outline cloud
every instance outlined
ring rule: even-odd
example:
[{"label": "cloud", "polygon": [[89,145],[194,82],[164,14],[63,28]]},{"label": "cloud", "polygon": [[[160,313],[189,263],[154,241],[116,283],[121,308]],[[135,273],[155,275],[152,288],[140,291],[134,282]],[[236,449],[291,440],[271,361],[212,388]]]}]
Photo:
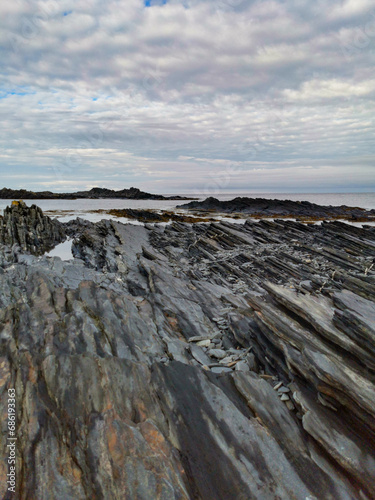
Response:
[{"label": "cloud", "polygon": [[375,189],[373,129],[375,81],[372,72],[375,56],[375,16],[370,0],[333,2],[221,0],[217,2],[198,0],[143,1],[87,0],[83,2],[41,0],[34,4],[25,0],[0,5],[0,58],[5,62],[0,82],[0,170],[4,185],[15,187],[46,188],[60,190],[96,185],[115,187],[134,185],[159,192],[197,190],[216,185],[224,189],[306,190],[306,186],[319,190]]}]

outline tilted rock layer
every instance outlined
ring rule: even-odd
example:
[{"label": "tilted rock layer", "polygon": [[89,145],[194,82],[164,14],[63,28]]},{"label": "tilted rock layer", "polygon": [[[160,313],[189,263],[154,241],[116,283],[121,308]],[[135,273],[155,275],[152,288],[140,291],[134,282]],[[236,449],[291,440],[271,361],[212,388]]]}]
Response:
[{"label": "tilted rock layer", "polygon": [[[17,389],[17,499],[89,498],[242,500],[253,499],[370,499],[375,497],[375,416],[374,268],[375,232],[373,228],[356,228],[338,222],[312,226],[283,221],[251,223],[173,224],[165,227],[125,225],[107,221],[96,224],[69,226],[76,231],[72,261],[26,255],[14,248],[1,247],[0,256],[1,413],[6,416],[7,388]],[[6,461],[0,464],[0,496],[6,498]],[[2,419],[1,448],[6,457],[6,417]]]},{"label": "tilted rock layer", "polygon": [[3,217],[0,220],[0,243],[10,246],[15,244],[20,246],[24,250],[34,254],[42,254],[54,247],[58,243],[66,239],[64,226],[59,222],[44,215],[41,209],[35,205],[28,207],[23,201],[13,201],[11,206],[5,208]]}]

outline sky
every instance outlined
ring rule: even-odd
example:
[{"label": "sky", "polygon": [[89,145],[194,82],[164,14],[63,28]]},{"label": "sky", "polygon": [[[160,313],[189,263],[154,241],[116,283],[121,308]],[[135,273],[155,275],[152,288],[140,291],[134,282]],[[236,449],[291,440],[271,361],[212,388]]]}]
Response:
[{"label": "sky", "polygon": [[79,0],[14,0],[0,3],[0,187],[25,188],[32,190],[73,191],[99,186],[118,190],[132,186],[155,193],[185,193],[198,192],[213,195],[223,192],[375,192],[375,0]]}]

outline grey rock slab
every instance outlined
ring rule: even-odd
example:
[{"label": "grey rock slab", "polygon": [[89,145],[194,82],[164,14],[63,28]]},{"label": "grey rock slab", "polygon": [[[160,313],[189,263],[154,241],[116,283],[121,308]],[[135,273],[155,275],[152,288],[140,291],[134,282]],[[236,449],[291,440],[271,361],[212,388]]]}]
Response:
[{"label": "grey rock slab", "polygon": [[189,343],[193,343],[204,342],[208,340],[210,344],[212,336],[206,336],[202,335],[204,336],[194,336],[187,339],[187,340]]},{"label": "grey rock slab", "polygon": [[346,332],[341,331],[334,326],[332,322],[334,316],[334,312],[331,299],[324,297],[300,296],[286,288],[271,284],[267,284],[265,287],[280,303],[302,318],[307,321],[322,335],[329,341],[333,342],[350,353],[356,355],[360,359],[364,359],[375,370],[375,360],[369,355],[367,351],[357,344],[348,336]]},{"label": "grey rock slab", "polygon": [[232,368],[225,367],[221,366],[214,366],[216,367],[211,367],[211,370],[212,372],[217,374],[226,373],[232,372]]},{"label": "grey rock slab", "polygon": [[234,360],[233,356],[226,356],[226,357],[220,360],[219,363],[224,364],[233,362]]},{"label": "grey rock slab", "polygon": [[201,365],[205,365],[206,366],[210,364],[210,359],[205,353],[202,349],[202,348],[194,344],[190,344],[190,351],[192,355]]},{"label": "grey rock slab", "polygon": [[[295,366],[298,371],[303,371],[306,378],[310,383],[317,384],[317,380],[326,385],[330,394],[342,404],[348,407],[362,419],[366,419],[369,425],[375,428],[375,426],[360,409],[361,408],[370,415],[374,413],[375,403],[375,385],[371,378],[369,379],[359,365],[353,363],[353,357],[348,359],[345,355],[345,351],[341,353],[334,349],[319,336],[303,327],[290,317],[286,317],[280,310],[275,310],[268,304],[262,302],[262,312],[255,315],[258,323],[261,328],[265,327],[268,335],[271,330],[274,335],[272,339],[276,346],[284,352],[290,369]],[[252,299],[254,306],[258,308],[260,304],[258,300]]]},{"label": "grey rock slab", "polygon": [[207,340],[203,340],[196,342],[196,346],[197,345],[201,347],[209,347],[211,344],[211,342],[208,338]]},{"label": "grey rock slab", "polygon": [[294,463],[296,472],[303,483],[310,492],[307,496],[334,500],[338,498],[347,500],[356,494],[340,471],[335,470],[333,474],[327,473],[318,466],[316,462],[315,451],[310,450],[305,438],[303,429],[296,425],[293,416],[284,403],[280,401],[277,394],[269,384],[253,373],[234,372],[232,375],[235,385],[250,407],[260,420],[262,424],[279,444],[292,462],[296,459]]},{"label": "grey rock slab", "polygon": [[235,370],[238,371],[246,372],[250,371],[249,365],[244,361],[238,361],[235,366]]},{"label": "grey rock slab", "polygon": [[220,349],[211,349],[207,351],[207,352],[209,356],[214,357],[218,359],[222,359],[225,358],[226,354],[226,353],[224,350]]},{"label": "grey rock slab", "polygon": [[281,386],[281,388],[280,386],[277,390],[277,392],[280,394],[286,394],[290,392],[291,392],[289,388]]},{"label": "grey rock slab", "polygon": [[365,349],[371,350],[375,354],[375,302],[363,298],[347,290],[333,293],[333,299],[334,305],[340,309],[335,311],[333,322],[337,327]]},{"label": "grey rock slab", "polygon": [[[312,397],[305,392],[300,392],[299,397],[305,412],[302,420],[304,429],[317,440],[342,467],[359,481],[364,484],[370,493],[370,498],[375,495],[375,457],[373,451],[371,438],[367,435],[362,436],[358,434],[356,426],[348,425],[343,425],[338,413],[327,411],[324,407],[316,403]],[[364,436],[365,442],[362,441]]]}]

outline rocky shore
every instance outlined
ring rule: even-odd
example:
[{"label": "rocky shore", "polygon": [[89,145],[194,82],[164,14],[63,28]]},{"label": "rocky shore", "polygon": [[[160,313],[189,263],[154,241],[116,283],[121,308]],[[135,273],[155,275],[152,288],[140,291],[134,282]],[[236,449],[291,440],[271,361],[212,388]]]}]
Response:
[{"label": "rocky shore", "polygon": [[330,220],[339,219],[354,220],[362,222],[375,221],[375,210],[367,210],[358,207],[338,206],[321,206],[307,201],[273,200],[261,198],[256,198],[238,197],[228,201],[220,201],[212,196],[203,201],[194,201],[176,207],[203,212],[215,212],[235,214],[245,214],[252,217],[259,218],[301,218],[305,220],[319,220],[323,219]]},{"label": "rocky shore", "polygon": [[[107,220],[95,224],[78,219],[59,226],[57,233],[51,221],[41,215],[44,226],[40,242],[73,238],[72,252],[75,258],[69,261],[43,256],[34,245],[22,245],[23,239],[1,235],[0,256],[0,386],[2,415],[6,415],[7,390],[15,387],[17,404],[17,499],[90,498],[240,500],[375,499],[375,227],[355,227],[336,221],[316,225],[280,220],[235,224],[227,222],[197,223],[174,222],[166,226],[147,224],[140,227]],[[8,209],[7,218],[17,228],[33,217],[15,206]],[[6,498],[7,462],[1,461],[0,497]],[[6,457],[7,432],[5,416],[2,420],[1,449]]]},{"label": "rocky shore", "polygon": [[161,210],[139,209],[111,209],[109,210],[103,210],[103,212],[114,217],[119,217],[131,219],[146,223],[157,223],[174,221],[177,222],[207,222],[215,219],[204,217],[196,217],[191,214],[178,214],[172,211]]},{"label": "rocky shore", "polygon": [[25,200],[50,199],[100,199],[104,198],[109,199],[123,199],[146,200],[189,200],[190,198],[179,196],[174,196],[166,197],[162,195],[159,195],[143,192],[137,188],[132,187],[128,189],[117,190],[119,191],[103,188],[95,187],[88,191],[83,191],[68,193],[54,193],[50,191],[34,192],[23,189],[19,189],[17,190],[5,188],[0,189],[0,199],[21,199]]},{"label": "rocky shore", "polygon": [[36,255],[43,254],[47,252],[66,239],[66,232],[64,226],[57,221],[45,216],[40,208],[35,205],[29,207],[22,201],[13,201],[11,206],[6,208],[2,217],[0,217],[0,243],[10,246],[17,245],[24,251],[30,252]]}]

